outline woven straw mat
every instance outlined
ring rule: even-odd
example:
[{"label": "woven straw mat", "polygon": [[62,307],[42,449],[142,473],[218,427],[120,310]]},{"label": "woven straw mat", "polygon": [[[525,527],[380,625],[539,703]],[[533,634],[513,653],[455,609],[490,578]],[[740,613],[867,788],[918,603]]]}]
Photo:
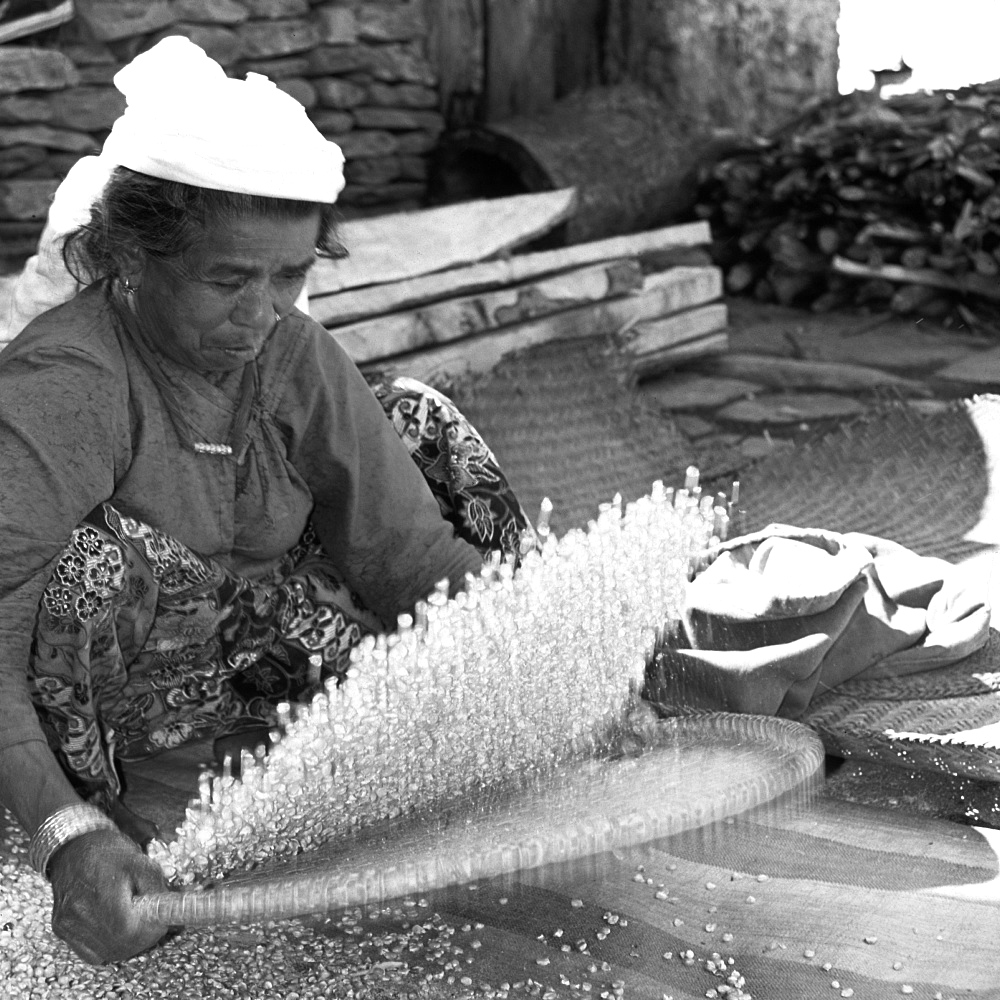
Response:
[{"label": "woven straw mat", "polygon": [[[998,450],[1000,446],[1000,396],[937,405],[931,412],[899,402],[885,403],[873,413],[807,445],[775,455],[745,471],[742,482],[740,529],[750,532],[774,522],[841,531],[861,531],[896,541],[921,554],[942,557],[955,564],[984,557],[989,570],[1000,541]],[[843,757],[859,757],[908,768],[929,769],[1000,783],[1000,634],[993,630],[985,648],[951,667],[905,677],[851,681],[816,699],[801,720],[817,729],[829,753]]]},{"label": "woven straw mat", "polygon": [[704,476],[720,475],[733,466],[735,450],[710,453],[687,440],[672,424],[643,401],[635,389],[627,358],[602,337],[550,342],[503,359],[490,373],[447,388],[451,396],[491,447],[530,517],[534,519],[545,496],[554,504],[550,525],[557,534],[585,525],[597,514],[599,505],[621,493],[626,502],[649,493],[654,480],[680,485],[688,465],[698,466]]}]

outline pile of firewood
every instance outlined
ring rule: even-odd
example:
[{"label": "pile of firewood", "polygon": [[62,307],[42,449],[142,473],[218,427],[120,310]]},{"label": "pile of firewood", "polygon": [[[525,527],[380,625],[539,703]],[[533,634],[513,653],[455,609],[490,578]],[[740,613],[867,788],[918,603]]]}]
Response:
[{"label": "pile of firewood", "polygon": [[309,309],[369,377],[407,376],[444,388],[470,375],[488,371],[505,356],[552,340],[608,335],[629,358],[635,377],[646,377],[689,359],[726,350],[727,311],[722,298],[722,273],[709,258],[710,228],[704,221],[546,249],[537,249],[539,239],[549,233],[549,243],[559,243],[553,232],[571,216],[577,200],[573,189],[447,206],[344,223],[340,236],[350,255],[342,260],[320,261],[309,275]]},{"label": "pile of firewood", "polygon": [[914,94],[885,99],[865,91],[818,102],[775,134],[712,165],[700,189],[696,214],[710,222],[716,240],[712,254],[724,270],[726,291],[821,311],[846,305],[870,304],[989,330],[1000,328],[1000,87],[1000,81],[955,91]]}]

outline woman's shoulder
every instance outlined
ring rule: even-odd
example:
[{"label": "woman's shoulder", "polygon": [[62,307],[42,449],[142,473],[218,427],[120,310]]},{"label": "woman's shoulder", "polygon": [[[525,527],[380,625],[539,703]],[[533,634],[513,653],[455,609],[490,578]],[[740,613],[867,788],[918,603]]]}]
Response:
[{"label": "woman's shoulder", "polygon": [[69,301],[43,313],[31,321],[0,354],[0,372],[16,367],[24,374],[28,370],[55,369],[78,370],[82,377],[84,371],[105,372],[109,377],[118,378],[124,375],[124,359],[105,301],[102,289],[96,284],[85,289]]},{"label": "woman's shoulder", "polygon": [[295,381],[316,382],[327,382],[332,378],[353,378],[357,373],[356,366],[330,332],[315,319],[295,309],[283,319],[279,331],[280,335],[273,351],[269,351],[269,365],[287,372]]}]

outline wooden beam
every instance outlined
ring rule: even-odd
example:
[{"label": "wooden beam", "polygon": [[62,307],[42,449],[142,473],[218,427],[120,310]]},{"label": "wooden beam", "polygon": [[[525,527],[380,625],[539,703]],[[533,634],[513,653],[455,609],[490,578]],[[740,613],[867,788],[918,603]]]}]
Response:
[{"label": "wooden beam", "polygon": [[485,115],[487,121],[502,120],[518,115],[531,115],[546,111],[556,100],[555,59],[556,41],[553,11],[554,0],[487,0]]},{"label": "wooden beam", "polygon": [[555,78],[555,90],[557,97],[603,84],[602,63],[604,39],[605,0],[556,0],[553,14],[556,26],[554,62]]},{"label": "wooden beam", "polygon": [[533,282],[470,296],[449,299],[413,310],[377,317],[331,330],[331,334],[356,363],[360,364],[491,331],[516,322],[537,318],[570,308],[624,295],[642,288],[644,280],[637,260],[619,260],[570,271]]},{"label": "wooden beam", "polygon": [[638,359],[646,355],[652,355],[667,348],[726,328],[728,324],[728,312],[725,303],[713,303],[682,312],[637,323],[616,339],[621,351]]},{"label": "wooden beam", "polygon": [[350,255],[340,260],[319,260],[311,270],[306,283],[310,297],[329,294],[352,288],[406,279],[490,258],[531,241],[567,219],[574,212],[578,195],[572,187],[561,190],[471,202],[347,221],[340,226],[338,235]]},{"label": "wooden beam", "polygon": [[447,297],[473,293],[533,279],[543,275],[615,259],[682,252],[711,243],[711,232],[707,222],[694,222],[579,244],[559,249],[518,255],[507,259],[454,268],[437,273],[330,294],[317,291],[321,280],[310,281],[310,314],[320,322],[329,327],[408,308]]},{"label": "wooden beam", "polygon": [[685,361],[723,352],[728,346],[728,310],[724,303],[715,303],[678,314],[647,321],[636,325],[619,340],[622,352],[633,357],[632,370],[641,378],[649,377],[670,369]]},{"label": "wooden beam", "polygon": [[879,369],[860,364],[768,356],[736,352],[714,360],[704,371],[713,375],[744,380],[779,389],[820,389],[847,393],[891,387],[909,396],[932,396],[932,391],[926,384]]},{"label": "wooden beam", "polygon": [[637,294],[570,309],[539,319],[516,324],[493,333],[463,339],[452,343],[362,366],[364,370],[386,376],[409,376],[433,385],[444,385],[459,378],[488,371],[507,355],[548,341],[623,333],[640,322],[664,316],[704,304],[721,285],[721,275],[716,268],[679,268],[672,272],[673,280],[669,282],[659,275]]},{"label": "wooden beam", "polygon": [[955,276],[927,268],[907,268],[897,265],[884,265],[880,267],[867,266],[841,257],[834,257],[832,269],[837,273],[847,276],[870,279],[881,279],[896,283],[919,285],[944,289],[963,294],[973,294],[995,301],[1000,301],[1000,290],[994,277],[978,274],[970,274],[962,276]]},{"label": "wooden beam", "polygon": [[438,90],[440,97],[440,108],[450,126],[466,124],[478,104],[484,90],[485,24],[484,0],[434,0],[423,5],[428,29],[427,42],[428,56],[438,75]]}]

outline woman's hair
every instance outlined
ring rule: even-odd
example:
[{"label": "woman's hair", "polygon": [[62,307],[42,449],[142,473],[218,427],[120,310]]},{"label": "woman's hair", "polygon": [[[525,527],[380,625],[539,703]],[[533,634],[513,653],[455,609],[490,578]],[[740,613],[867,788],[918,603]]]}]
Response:
[{"label": "woman's hair", "polygon": [[63,248],[63,259],[70,273],[79,281],[86,284],[105,276],[118,277],[123,263],[140,251],[159,259],[177,258],[190,248],[210,220],[242,219],[256,215],[280,219],[301,219],[318,209],[320,221],[317,249],[321,256],[337,258],[346,256],[346,251],[336,237],[336,211],[333,205],[214,190],[152,177],[120,166],[115,168],[100,198],[92,208],[89,221],[67,235]]}]

